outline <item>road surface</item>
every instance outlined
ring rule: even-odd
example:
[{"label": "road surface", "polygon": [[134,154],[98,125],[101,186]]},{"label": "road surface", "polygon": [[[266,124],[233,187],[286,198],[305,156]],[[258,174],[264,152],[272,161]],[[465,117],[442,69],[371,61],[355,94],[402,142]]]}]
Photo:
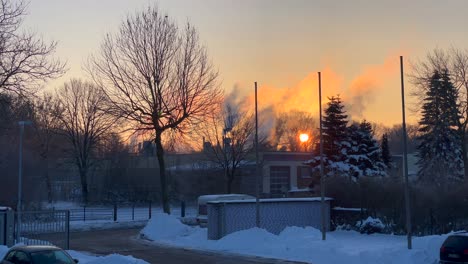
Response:
[{"label": "road surface", "polygon": [[98,230],[70,233],[70,249],[80,251],[84,251],[100,255],[105,255],[115,253],[126,255],[131,255],[153,264],[182,264],[193,263],[216,264],[264,264],[268,263],[275,264],[298,264],[302,262],[296,262],[286,261],[256,257],[242,256],[235,254],[215,253],[196,250],[190,250],[166,246],[139,239],[138,238],[139,229],[119,229],[115,230]]}]

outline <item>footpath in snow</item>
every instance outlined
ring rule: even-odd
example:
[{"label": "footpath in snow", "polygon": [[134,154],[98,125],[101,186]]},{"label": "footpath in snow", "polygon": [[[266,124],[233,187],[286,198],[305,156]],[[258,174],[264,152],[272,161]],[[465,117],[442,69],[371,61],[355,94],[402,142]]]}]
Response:
[{"label": "footpath in snow", "polygon": [[182,224],[176,217],[158,213],[141,232],[142,236],[159,243],[180,247],[213,251],[235,253],[265,257],[307,262],[315,264],[406,264],[438,264],[439,250],[446,236],[430,236],[413,238],[413,250],[406,249],[406,236],[385,235],[381,234],[364,235],[354,231],[337,231],[327,233],[327,240],[322,242],[320,231],[311,227],[302,228],[296,227],[288,227],[278,235],[272,234],[263,229],[255,228],[234,233],[227,236],[217,241],[207,239],[207,228],[192,227]]}]

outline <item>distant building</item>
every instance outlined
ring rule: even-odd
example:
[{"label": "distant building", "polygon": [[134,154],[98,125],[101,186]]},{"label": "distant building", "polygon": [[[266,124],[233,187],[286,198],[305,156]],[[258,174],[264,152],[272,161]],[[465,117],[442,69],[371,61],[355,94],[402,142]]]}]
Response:
[{"label": "distant building", "polygon": [[262,160],[263,192],[265,196],[274,197],[284,197],[313,196],[318,195],[319,185],[319,178],[311,173],[311,169],[310,166],[304,165],[304,161],[311,159],[311,153],[301,152],[266,152],[261,154]]}]

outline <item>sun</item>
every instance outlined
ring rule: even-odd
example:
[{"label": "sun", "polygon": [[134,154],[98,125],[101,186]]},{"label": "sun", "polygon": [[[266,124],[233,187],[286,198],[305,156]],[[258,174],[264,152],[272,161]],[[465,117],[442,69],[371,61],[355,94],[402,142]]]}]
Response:
[{"label": "sun", "polygon": [[309,139],[309,135],[304,133],[301,133],[299,137],[300,141],[304,143],[305,141],[306,143]]}]

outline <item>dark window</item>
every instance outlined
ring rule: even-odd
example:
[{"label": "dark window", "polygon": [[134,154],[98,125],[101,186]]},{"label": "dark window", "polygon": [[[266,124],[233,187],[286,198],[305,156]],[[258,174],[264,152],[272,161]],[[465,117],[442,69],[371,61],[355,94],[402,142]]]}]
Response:
[{"label": "dark window", "polygon": [[31,254],[34,261],[34,263],[53,263],[70,264],[74,263],[72,259],[62,251],[58,250],[52,250],[48,251],[43,251],[32,253]]},{"label": "dark window", "polygon": [[9,261],[13,263],[14,257],[16,253],[16,251],[12,251],[6,256],[5,260]]},{"label": "dark window", "polygon": [[23,252],[19,251],[13,251],[15,252],[11,252],[7,257],[7,260],[12,263],[15,264],[31,264],[31,260],[27,254]]},{"label": "dark window", "polygon": [[299,167],[298,168],[298,173],[301,178],[311,178],[312,174],[311,172],[311,168],[307,166],[301,166]]},{"label": "dark window", "polygon": [[464,249],[468,248],[468,236],[449,236],[444,243],[444,246],[450,248],[460,249]]},{"label": "dark window", "polygon": [[273,194],[282,194],[288,192],[290,188],[290,167],[288,166],[271,166],[270,169],[270,193]]}]

